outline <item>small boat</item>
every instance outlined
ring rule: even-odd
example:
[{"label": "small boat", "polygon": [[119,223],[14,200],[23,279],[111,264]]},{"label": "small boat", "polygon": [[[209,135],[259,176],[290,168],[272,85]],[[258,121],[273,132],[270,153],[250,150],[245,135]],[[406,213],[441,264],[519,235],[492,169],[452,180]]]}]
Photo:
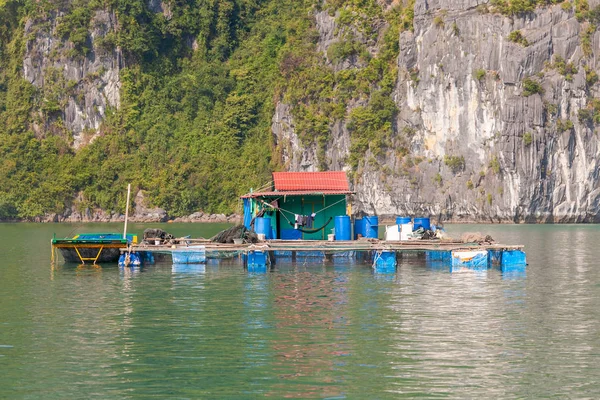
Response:
[{"label": "small boat", "polygon": [[65,261],[85,264],[90,261],[94,264],[101,263],[117,263],[120,255],[120,249],[126,248],[131,244],[137,243],[137,235],[127,234],[125,240],[122,233],[85,233],[76,235],[71,238],[60,239],[52,238],[52,248],[60,251]]},{"label": "small boat", "polygon": [[[94,264],[101,263],[118,263],[121,255],[121,249],[127,248],[133,244],[138,244],[137,235],[127,234],[128,213],[130,200],[131,184],[128,184],[127,191],[127,199],[124,228],[123,234],[117,233],[85,233],[79,234],[71,238],[60,239],[52,238],[52,259],[54,262],[55,249],[58,248],[66,262],[73,262],[85,264],[89,260]],[[141,259],[139,255],[128,251],[123,257],[123,265],[129,265],[136,266],[141,264]]]}]

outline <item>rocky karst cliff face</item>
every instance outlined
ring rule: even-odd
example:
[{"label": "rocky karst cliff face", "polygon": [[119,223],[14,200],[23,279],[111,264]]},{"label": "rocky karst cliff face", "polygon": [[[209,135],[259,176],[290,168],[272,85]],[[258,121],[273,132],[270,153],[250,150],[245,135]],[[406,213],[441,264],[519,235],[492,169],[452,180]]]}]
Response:
[{"label": "rocky karst cliff face", "polygon": [[[600,221],[600,150],[592,116],[595,112],[594,98],[600,97],[598,84],[594,76],[600,54],[600,36],[587,20],[577,20],[574,9],[562,6],[541,7],[530,13],[509,17],[494,12],[485,1],[416,0],[413,31],[404,31],[399,36],[398,79],[392,95],[398,110],[393,130],[395,136],[409,137],[411,154],[401,157],[391,148],[371,162],[361,164],[355,174],[355,211],[385,215],[443,215],[445,219],[472,221],[540,221],[547,222]],[[273,120],[273,130],[277,143],[286,149],[282,152],[284,164],[293,170],[316,170],[318,163],[314,144],[305,149],[299,143],[288,105],[279,104]],[[347,121],[335,121],[327,148],[329,168],[349,167],[342,162],[350,151]],[[322,12],[316,16],[320,36],[319,49],[324,52],[336,39],[336,19]],[[598,1],[589,1],[590,9],[599,6]],[[361,68],[348,62],[342,68]]]},{"label": "rocky karst cliff face", "polygon": [[[345,100],[337,102],[335,89],[327,92],[328,98],[287,101],[285,88],[275,105],[271,128],[275,145],[275,153],[284,169],[295,171],[347,169],[356,192],[353,211],[383,215],[439,215],[457,221],[518,221],[563,222],[600,221],[600,158],[596,126],[600,121],[600,89],[597,72],[600,49],[600,36],[596,30],[600,13],[582,15],[572,2],[538,7],[534,11],[508,16],[485,0],[382,0],[371,3],[344,3],[336,9],[326,1],[307,6],[315,28],[310,37],[287,37],[287,42],[303,42],[303,46],[285,48],[283,38],[273,35],[273,51],[290,51],[289,70],[307,60],[321,60],[319,67],[332,73],[315,88],[346,83]],[[55,134],[67,139],[77,151],[99,135],[108,110],[127,103],[126,92],[121,93],[122,69],[126,66],[115,38],[124,26],[113,9],[76,7],[86,15],[77,16],[66,1],[58,8],[34,14],[21,31],[25,43],[22,76],[36,88],[30,126],[39,139]],[[175,3],[153,0],[146,3],[147,10],[161,18],[144,20],[159,22],[154,32],[165,47],[178,33],[178,22],[166,29],[181,11]],[[374,128],[371,136],[352,120],[354,110],[368,110],[376,93],[384,112],[392,99],[393,117]],[[203,49],[201,30],[191,29],[185,34],[183,58]],[[320,117],[315,131],[306,133],[307,122],[294,117],[301,101],[311,102],[310,117]],[[232,115],[245,110],[244,95],[231,96]],[[392,26],[389,17],[397,8],[402,10],[400,25]],[[72,208],[60,218],[92,218],[84,212],[77,214]],[[394,29],[394,56],[389,59],[389,33]],[[600,0],[587,0],[590,11],[600,6]],[[231,74],[245,80],[246,66]],[[153,140],[158,140],[172,132],[156,131]],[[225,34],[215,47],[232,38]],[[371,60],[380,58],[381,65],[374,68]],[[386,17],[373,11],[373,6],[380,7]],[[371,142],[356,144],[361,135]],[[379,71],[385,64],[389,77]],[[209,129],[192,138],[213,133]],[[190,86],[204,80],[192,78]],[[137,140],[144,144],[144,130]],[[159,63],[163,55],[153,52]],[[362,10],[369,14],[360,21]],[[361,81],[355,77],[366,71]]]},{"label": "rocky karst cliff face", "polygon": [[90,50],[85,52],[77,49],[72,41],[62,38],[57,30],[65,13],[58,10],[46,13],[41,19],[29,19],[25,26],[26,48],[23,64],[23,72],[25,79],[38,88],[41,94],[39,105],[32,116],[34,130],[39,134],[64,127],[73,137],[72,147],[78,148],[92,140],[97,133],[109,107],[118,108],[120,101],[120,84],[119,73],[121,61],[120,51],[116,48],[101,45],[101,40],[108,34],[114,31],[117,24],[116,17],[113,12],[104,10],[95,11],[89,24],[90,29],[83,45]]}]

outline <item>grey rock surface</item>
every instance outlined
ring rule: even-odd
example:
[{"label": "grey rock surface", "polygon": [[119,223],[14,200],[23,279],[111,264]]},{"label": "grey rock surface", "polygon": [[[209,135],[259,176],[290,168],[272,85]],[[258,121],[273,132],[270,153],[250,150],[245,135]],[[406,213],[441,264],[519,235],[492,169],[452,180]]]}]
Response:
[{"label": "grey rock surface", "polygon": [[[581,42],[581,32],[588,26],[576,19],[573,11],[566,11],[560,5],[538,8],[535,12],[510,18],[499,14],[481,12],[479,6],[489,2],[480,0],[417,0],[415,6],[414,32],[402,32],[399,37],[398,80],[392,96],[399,110],[393,136],[400,141],[406,126],[416,131],[410,139],[411,162],[396,157],[393,147],[377,159],[379,166],[366,163],[360,167],[352,184],[355,191],[353,212],[383,215],[428,215],[454,221],[507,222],[563,222],[600,221],[600,150],[593,124],[579,122],[578,113],[599,92],[598,83],[589,88],[586,83],[584,65],[597,69],[600,38],[597,31],[592,38],[592,55],[585,56]],[[284,152],[285,167],[294,171],[318,170],[315,148],[303,148],[295,132],[289,106],[279,103],[273,122],[273,133],[279,146],[291,144],[292,151]],[[343,120],[333,124],[327,151],[327,169],[348,169],[343,160],[349,149],[349,135]],[[321,41],[318,46],[324,52],[335,39],[335,22],[328,16],[316,15]],[[551,66],[558,56],[575,65],[577,72],[570,77],[564,76]],[[544,92],[525,96],[523,81],[527,78],[540,82]],[[520,30],[530,44],[526,46],[507,40],[514,30]],[[465,163],[459,168],[453,168],[450,161],[462,158]],[[572,128],[560,129],[559,124],[571,120]],[[413,71],[418,71],[418,82],[410,78]],[[434,23],[436,16],[443,18],[444,25]],[[477,71],[483,71],[481,78],[477,78]]]},{"label": "grey rock surface", "polygon": [[39,89],[39,101],[43,104],[50,99],[58,103],[59,110],[50,112],[38,111],[33,120],[42,122],[34,126],[39,132],[51,130],[52,125],[59,119],[73,136],[73,147],[78,148],[94,139],[109,107],[119,108],[120,102],[120,78],[121,56],[118,49],[108,50],[98,45],[100,39],[104,38],[108,33],[114,31],[117,24],[115,14],[99,9],[94,14],[90,23],[90,32],[88,40],[91,41],[91,50],[85,55],[75,54],[73,43],[59,37],[56,31],[60,19],[64,14],[60,11],[49,12],[44,21],[27,21],[25,25],[25,34],[29,39],[26,44],[26,50],[23,62],[23,72],[25,79]]},{"label": "grey rock surface", "polygon": [[[414,31],[403,31],[399,37],[398,78],[392,97],[399,110],[394,124],[392,143],[409,142],[410,155],[399,159],[393,146],[376,158],[376,163],[363,163],[353,176],[353,212],[383,215],[437,216],[455,221],[534,222],[600,222],[600,148],[595,126],[578,118],[579,111],[589,106],[591,99],[600,97],[600,84],[587,85],[584,66],[597,71],[600,52],[600,34],[596,31],[591,38],[592,54],[585,54],[581,38],[589,23],[577,20],[573,10],[565,10],[560,5],[540,7],[534,12],[512,18],[480,10],[491,2],[484,0],[415,0]],[[101,40],[118,27],[116,16],[108,11],[97,10],[91,19],[89,38],[91,49],[86,55],[75,55],[73,43],[58,36],[56,30],[63,13],[59,9],[48,13],[43,21],[25,21],[26,46],[22,74],[38,91],[39,108],[32,117],[34,131],[40,135],[62,126],[73,136],[73,148],[84,146],[97,136],[108,109],[120,105],[120,72],[123,62],[119,49],[105,49]],[[350,135],[345,120],[332,121],[325,161],[319,160],[316,145],[303,145],[296,130],[291,105],[280,102],[276,104],[271,127],[278,155],[284,167],[289,171],[344,170],[351,172],[346,160],[350,150]],[[364,68],[366,62],[355,56],[336,62],[328,59],[328,49],[334,44],[349,37],[360,41],[371,55],[377,55],[386,24],[381,23],[374,27],[379,34],[367,38],[354,28],[337,26],[336,15],[321,10],[314,15],[319,38],[317,45],[326,65],[334,71]],[[125,216],[100,210],[78,210],[72,207],[62,215],[52,214],[40,219],[46,221],[121,221]],[[132,218],[142,221],[164,221],[170,218],[163,209],[147,207],[138,198]],[[188,221],[229,221],[239,216],[205,215],[199,212],[182,219]],[[558,56],[576,67],[576,73],[565,77],[551,66]],[[149,0],[147,4],[155,12],[171,18],[170,2]],[[532,79],[541,84],[543,92],[525,96],[524,79]],[[518,29],[527,40],[527,46],[509,41],[509,35]],[[389,8],[397,4],[397,0],[379,0],[382,7]],[[352,100],[347,110],[364,105],[364,101]],[[588,0],[590,8],[600,6],[600,0]],[[404,134],[406,127],[415,132],[409,138]],[[452,165],[452,160],[465,160],[460,166]],[[365,160],[374,156],[367,152]]]}]

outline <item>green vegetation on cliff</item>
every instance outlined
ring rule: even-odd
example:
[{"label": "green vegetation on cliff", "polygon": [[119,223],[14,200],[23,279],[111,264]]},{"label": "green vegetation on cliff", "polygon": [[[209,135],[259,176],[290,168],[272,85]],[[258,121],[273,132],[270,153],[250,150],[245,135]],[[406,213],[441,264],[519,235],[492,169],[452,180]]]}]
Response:
[{"label": "green vegetation on cliff", "polygon": [[[281,68],[295,47],[304,46],[316,36],[308,11],[311,3],[293,0],[191,0],[169,2],[169,12],[153,12],[144,0],[104,0],[64,2],[21,0],[0,2],[0,188],[0,218],[33,218],[49,212],[62,213],[76,198],[75,207],[123,211],[126,182],[145,190],[152,205],[165,208],[173,217],[202,209],[209,212],[235,212],[238,194],[269,181],[271,170],[278,167],[271,160],[272,144],[270,125],[274,108],[273,95],[283,82]],[[119,29],[100,38],[96,44],[108,49],[121,48],[125,67],[120,72],[121,100],[119,109],[109,110],[98,137],[90,144],[76,151],[71,148],[71,136],[62,123],[63,93],[69,82],[38,88],[23,79],[22,67],[25,50],[24,25],[28,20],[47,25],[58,9],[56,37],[74,44],[70,57],[83,58],[91,51],[90,22],[95,10],[110,10],[119,20]],[[34,129],[34,115],[42,115],[43,129]]]},{"label": "green vegetation on cliff", "polygon": [[[0,3],[0,218],[35,218],[47,213],[62,213],[73,205],[80,210],[97,208],[123,212],[125,184],[144,190],[149,204],[166,209],[174,217],[200,210],[225,213],[237,210],[239,194],[270,181],[270,171],[283,168],[274,147],[270,128],[276,100],[283,99],[290,107],[302,145],[318,144],[320,167],[326,168],[325,146],[334,121],[347,121],[352,137],[350,164],[356,171],[368,149],[376,156],[389,145],[396,108],[390,96],[397,78],[398,32],[412,28],[414,0],[386,11],[377,1],[239,0],[178,0],[167,2],[139,0],[7,0]],[[36,28],[51,31],[53,39],[69,44],[66,56],[75,63],[83,62],[96,49],[120,56],[120,107],[109,109],[99,131],[82,132],[84,145],[75,151],[72,134],[64,125],[65,109],[70,98],[85,95],[77,90],[78,81],[67,81],[59,68],[46,68],[44,87],[34,86],[23,78],[23,58],[34,45]],[[339,39],[327,51],[328,61],[317,48],[316,13],[324,10],[336,18]],[[117,20],[116,29],[92,38],[95,13],[107,12]],[[335,68],[345,62],[359,63],[360,68]],[[378,51],[373,55],[364,43],[378,43]],[[387,26],[382,37],[374,28],[382,23]],[[350,102],[362,105],[347,112]],[[26,24],[35,25],[27,34]]]},{"label": "green vegetation on cliff", "polygon": [[[421,144],[424,122],[438,106],[428,101],[410,106],[397,94],[406,87],[417,98],[431,89],[432,81],[448,80],[446,87],[451,90],[455,77],[438,58],[434,66],[413,61],[412,38],[415,0],[384,2],[375,0],[0,0],[0,218],[36,218],[49,213],[62,213],[72,207],[81,211],[94,208],[124,212],[126,183],[144,191],[148,205],[163,208],[174,217],[198,211],[226,213],[239,210],[238,195],[269,182],[271,171],[288,168],[283,163],[293,146],[285,141],[289,129],[281,123],[276,145],[271,130],[276,104],[285,103],[282,121],[292,120],[301,148],[316,149],[317,168],[328,169],[332,164],[348,166],[351,177],[360,178],[362,171],[379,171],[383,177],[403,178],[416,187],[422,159],[409,153],[437,147],[436,143]],[[583,61],[556,57],[546,63],[575,85],[584,70],[589,97],[598,78],[593,61],[593,38],[600,19],[600,6],[590,10],[586,0],[492,0],[476,10],[503,14],[507,19],[532,18],[554,4],[563,4],[554,8],[579,21]],[[547,101],[548,115],[566,118],[556,123],[558,130],[599,123],[599,108],[588,98],[589,107],[567,117],[550,98],[549,81],[539,72],[514,83],[523,95]],[[440,10],[430,18],[441,46],[473,42],[468,23],[455,18],[454,11]],[[499,72],[478,64],[469,79],[477,79],[480,92],[502,83]],[[525,29],[507,32],[504,39],[526,46],[517,52],[527,54],[534,50],[536,33]],[[458,175],[473,166],[459,150],[442,160],[440,172],[446,169]],[[343,137],[341,153],[349,149],[346,160],[326,153]],[[450,176],[436,172],[435,185],[452,185]],[[110,82],[110,101],[96,103]],[[499,158],[488,164],[494,174],[501,175]],[[526,145],[534,145],[535,134],[522,138]],[[401,40],[407,57],[398,58]],[[74,119],[80,118],[79,131],[72,129]],[[302,156],[294,153],[294,164]]]},{"label": "green vegetation on cliff", "polygon": [[489,3],[496,9],[494,10],[506,15],[512,16],[532,12],[539,6],[542,6],[558,4],[563,2],[563,0],[493,0]]}]

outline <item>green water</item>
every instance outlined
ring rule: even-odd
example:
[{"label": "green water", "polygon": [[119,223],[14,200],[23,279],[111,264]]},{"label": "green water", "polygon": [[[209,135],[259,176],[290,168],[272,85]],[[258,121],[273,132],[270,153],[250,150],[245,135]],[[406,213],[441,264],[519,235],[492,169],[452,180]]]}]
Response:
[{"label": "green water", "polygon": [[[166,263],[126,271],[115,266],[93,267],[50,263],[50,239],[78,231],[120,231],[121,225],[66,225],[0,224],[1,250],[0,275],[0,399],[104,399],[319,398],[386,399],[422,397],[427,398],[600,398],[600,227],[595,225],[451,226],[450,232],[482,231],[507,244],[525,244],[529,263],[526,273],[504,274],[496,269],[480,272],[464,270],[459,273],[428,267],[421,258],[403,259],[395,274],[376,275],[367,264],[279,264],[267,274],[250,274],[237,264],[226,263],[178,269]],[[211,236],[226,225],[157,225],[178,235]],[[129,230],[140,234],[146,226],[134,225]]]}]

